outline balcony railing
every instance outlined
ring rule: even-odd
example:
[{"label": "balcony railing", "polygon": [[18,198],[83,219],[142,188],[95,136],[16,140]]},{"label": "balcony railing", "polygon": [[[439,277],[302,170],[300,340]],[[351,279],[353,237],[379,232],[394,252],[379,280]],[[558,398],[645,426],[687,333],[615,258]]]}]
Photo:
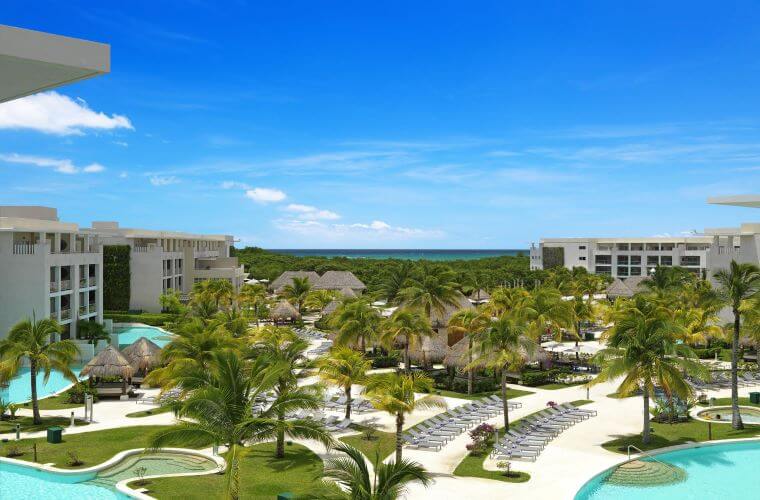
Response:
[{"label": "balcony railing", "polygon": [[63,291],[71,290],[71,284],[70,280],[61,280],[60,285],[60,290]]},{"label": "balcony railing", "polygon": [[13,245],[13,254],[18,255],[31,255],[35,254],[35,245],[27,243],[17,243]]},{"label": "balcony railing", "polygon": [[86,315],[88,314],[88,310],[86,305],[84,306],[80,306],[79,309],[79,315],[82,316]]},{"label": "balcony railing", "polygon": [[59,288],[57,282],[50,282],[50,292],[53,293],[57,292]]},{"label": "balcony railing", "polygon": [[96,304],[97,303],[93,302],[89,304],[89,311],[92,312],[96,312]]},{"label": "balcony railing", "polygon": [[63,321],[67,320],[71,318],[71,313],[70,309],[62,309],[61,312],[60,316],[60,320]]},{"label": "balcony railing", "polygon": [[84,288],[88,287],[88,280],[85,278],[79,280],[79,284],[80,288]]},{"label": "balcony railing", "polygon": [[58,312],[56,311],[51,311],[50,314],[50,318],[54,320],[57,320],[58,318]]},{"label": "balcony railing", "polygon": [[143,253],[148,252],[148,247],[146,246],[133,246],[132,249],[134,252]]}]

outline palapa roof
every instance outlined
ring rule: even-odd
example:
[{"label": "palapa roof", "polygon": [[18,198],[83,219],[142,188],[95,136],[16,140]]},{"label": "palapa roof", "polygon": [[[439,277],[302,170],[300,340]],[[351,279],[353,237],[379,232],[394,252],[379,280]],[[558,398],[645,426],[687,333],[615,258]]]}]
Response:
[{"label": "palapa roof", "polygon": [[481,288],[481,289],[478,290],[471,294],[470,299],[475,301],[478,302],[487,301],[491,299],[491,297],[489,293],[485,290]]},{"label": "palapa roof", "polygon": [[285,300],[280,300],[274,308],[270,310],[270,317],[275,320],[296,319],[300,317],[300,315],[294,306]]},{"label": "palapa roof", "polygon": [[341,304],[340,300],[334,299],[322,310],[322,315],[325,316],[329,315],[336,311]]},{"label": "palapa roof", "polygon": [[313,271],[306,271],[300,270],[298,271],[285,271],[270,284],[270,289],[276,292],[280,292],[284,287],[293,283],[293,278],[307,278],[313,287],[320,278],[319,274]]},{"label": "palapa roof", "polygon": [[134,371],[132,366],[125,356],[120,353],[117,349],[109,345],[86,364],[81,371],[80,375],[95,377],[117,377],[128,378],[133,375]]},{"label": "palapa roof", "polygon": [[440,362],[444,359],[448,352],[447,340],[446,335],[439,335],[423,339],[422,345],[416,348],[410,349],[409,354],[411,360],[415,362],[419,363],[425,360],[430,363],[436,363]]},{"label": "palapa roof", "polygon": [[362,282],[350,271],[327,271],[322,275],[314,285],[314,289],[337,290],[341,290],[345,288],[349,288],[355,291],[366,289],[366,285]]},{"label": "palapa roof", "polygon": [[430,319],[433,326],[440,325],[447,325],[449,320],[455,313],[461,309],[471,309],[474,307],[470,301],[462,294],[458,294],[455,300],[456,300],[455,304],[452,304],[445,306],[443,313],[436,310],[431,311]]},{"label": "palapa roof", "polygon": [[607,296],[611,298],[624,297],[631,297],[634,295],[634,291],[627,286],[623,281],[618,278],[616,278],[613,282],[608,285],[606,291]]},{"label": "palapa roof", "polygon": [[[469,362],[468,352],[469,348],[469,341],[467,338],[463,338],[449,348],[448,352],[443,360],[443,364],[448,367],[464,368]],[[477,354],[473,352],[473,360],[478,358]]]},{"label": "palapa roof", "polygon": [[135,371],[146,370],[159,366],[161,362],[161,348],[153,342],[144,337],[140,337],[139,339],[122,350],[124,357],[128,360]]},{"label": "palapa roof", "polygon": [[344,297],[349,298],[357,298],[357,294],[350,288],[346,287],[342,289],[341,288],[340,292]]}]

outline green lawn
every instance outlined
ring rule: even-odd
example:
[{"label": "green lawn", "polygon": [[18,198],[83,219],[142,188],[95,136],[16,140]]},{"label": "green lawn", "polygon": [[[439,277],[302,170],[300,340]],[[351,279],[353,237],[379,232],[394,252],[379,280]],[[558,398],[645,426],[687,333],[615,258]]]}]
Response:
[{"label": "green lawn", "polygon": [[[374,461],[376,456],[376,451],[379,452],[379,456],[381,461],[388,456],[395,452],[395,433],[389,432],[378,431],[374,433],[372,440],[367,440],[364,433],[342,437],[340,441],[348,444],[361,451],[370,461]],[[356,426],[358,430],[363,430],[360,426]]]},{"label": "green lawn", "polygon": [[[435,394],[441,396],[455,398],[472,400],[481,399],[493,395],[501,396],[501,390],[469,394],[446,390],[435,389]],[[530,391],[508,388],[507,393],[507,399],[512,399],[531,394],[534,393]]]},{"label": "green lawn", "polygon": [[[84,406],[83,403],[68,403],[68,393],[64,393],[59,395],[38,400],[38,405],[40,410],[54,410],[74,408],[80,408]],[[33,405],[30,402],[19,405],[18,407],[31,410]]]},{"label": "green lawn", "polygon": [[[715,406],[731,406],[731,400],[730,396],[725,398],[715,398]],[[739,397],[739,406],[745,406],[760,407],[760,404],[751,403],[748,397]],[[709,398],[708,401],[704,403],[697,403],[701,406],[709,406]]]},{"label": "green lawn", "polygon": [[[682,444],[690,441],[699,442],[708,440],[708,423],[693,419],[687,422],[670,424],[658,423],[652,423],[653,433],[649,444],[644,445],[640,434],[620,437],[602,444],[604,448],[610,451],[621,453],[627,453],[627,445],[633,445],[643,450],[649,450]],[[729,423],[712,423],[712,440],[747,438],[760,436],[760,425],[747,425],[743,431],[734,431]]]},{"label": "green lawn", "polygon": [[[12,432],[15,432],[16,424],[21,424],[21,432],[33,432],[45,430],[47,427],[56,426],[69,427],[70,423],[70,418],[66,417],[42,417],[42,424],[34,424],[32,417],[22,416],[18,416],[12,420],[0,420],[0,434]],[[89,424],[81,420],[75,420],[75,426],[86,425]]]},{"label": "green lawn", "polygon": [[[137,426],[74,434],[67,435],[64,430],[62,443],[56,444],[47,443],[45,438],[29,439],[0,444],[0,454],[5,456],[11,447],[18,447],[24,454],[16,458],[22,460],[33,461],[32,444],[36,442],[38,454],[38,463],[54,463],[56,467],[68,468],[78,468],[94,466],[110,458],[120,451],[148,446],[149,435],[167,426]],[[68,466],[69,452],[74,452],[83,463],[77,467]]]},{"label": "green lawn", "polygon": [[173,410],[170,406],[163,406],[158,408],[146,410],[139,411],[126,414],[126,417],[131,418],[140,418],[154,415],[168,412]]},{"label": "green lawn", "polygon": [[[297,496],[313,493],[322,486],[320,479],[324,465],[319,457],[303,446],[295,444],[286,447],[286,457],[282,459],[273,459],[275,443],[265,443],[252,446],[241,463],[240,480],[241,484],[240,499],[274,499],[278,493],[289,492]],[[225,482],[225,475],[211,474],[203,476],[154,479],[146,486],[149,495],[161,500],[170,499],[219,499],[223,497]]]}]

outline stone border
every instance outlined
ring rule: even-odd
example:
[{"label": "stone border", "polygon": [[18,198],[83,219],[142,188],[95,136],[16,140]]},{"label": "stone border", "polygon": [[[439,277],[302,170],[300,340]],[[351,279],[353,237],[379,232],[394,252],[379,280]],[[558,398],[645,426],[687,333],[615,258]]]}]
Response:
[{"label": "stone border", "polygon": [[737,439],[717,440],[702,442],[693,442],[647,451],[644,453],[636,453],[636,457],[623,460],[611,466],[605,468],[594,474],[577,489],[572,498],[575,499],[580,492],[586,488],[586,486],[600,476],[607,473],[624,464],[640,459],[649,455],[655,457],[661,454],[688,449],[720,445],[729,443],[752,442],[760,442],[760,438],[745,438]]},{"label": "stone border", "polygon": [[[711,406],[707,407],[693,408],[690,414],[691,417],[697,420],[704,422],[720,424],[731,424],[731,420],[712,420],[700,417],[699,414],[706,411],[721,409],[727,409],[729,414],[731,413],[731,406],[723,405],[718,406]],[[740,405],[739,408],[742,409],[749,409],[756,410],[760,411],[757,407],[744,406]],[[760,424],[753,424],[751,423],[747,425],[760,425]]]},{"label": "stone border", "polygon": [[[30,469],[66,476],[86,475],[91,474],[95,477],[97,473],[116,465],[129,456],[141,454],[147,449],[139,448],[121,451],[106,461],[94,466],[83,469],[62,469],[46,464],[42,464],[4,457],[0,457],[0,463],[4,462]],[[152,475],[142,479],[148,479],[168,477],[193,476],[211,474],[226,468],[226,461],[221,457],[202,451],[183,448],[160,448],[156,453],[173,453],[198,456],[211,460],[217,464],[217,470],[213,470],[194,472]],[[115,487],[117,491],[130,497],[141,500],[153,500],[153,498],[139,491],[129,488],[127,484],[137,479],[137,477],[125,479],[116,483]]]}]

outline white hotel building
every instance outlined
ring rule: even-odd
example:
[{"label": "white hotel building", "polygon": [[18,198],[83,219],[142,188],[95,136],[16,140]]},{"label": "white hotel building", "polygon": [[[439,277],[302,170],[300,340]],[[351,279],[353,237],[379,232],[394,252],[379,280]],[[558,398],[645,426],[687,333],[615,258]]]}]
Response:
[{"label": "white hotel building", "polygon": [[[728,267],[731,260],[760,264],[760,223],[746,223],[737,228],[707,228],[703,235],[688,237],[612,238],[551,238],[541,239],[538,245],[532,244],[530,252],[530,269],[541,269],[559,266],[568,268],[581,267],[595,274],[601,274],[623,279],[635,276],[645,276],[657,266],[680,266],[704,277],[710,277],[716,270]],[[755,195],[709,198],[708,203],[760,208],[760,195]]]}]

